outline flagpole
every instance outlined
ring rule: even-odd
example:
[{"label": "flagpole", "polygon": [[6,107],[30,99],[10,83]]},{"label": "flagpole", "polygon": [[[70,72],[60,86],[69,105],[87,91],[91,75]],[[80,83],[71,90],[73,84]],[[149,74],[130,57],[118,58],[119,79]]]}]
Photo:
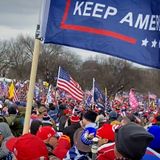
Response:
[{"label": "flagpole", "polygon": [[[57,80],[59,78],[61,66],[60,65],[58,71],[58,75]],[[57,88],[57,83],[56,86]]]},{"label": "flagpole", "polygon": [[[59,66],[57,79],[58,80],[60,73],[61,66]],[[55,96],[57,102],[57,84],[56,82],[56,85]]]},{"label": "flagpole", "polygon": [[[29,90],[27,96],[27,102],[25,116],[24,123],[23,134],[24,134],[29,132],[30,124],[30,119],[32,106],[34,93],[35,84],[37,71],[39,57],[40,53],[41,45],[40,39],[39,41],[37,34],[35,40],[34,45],[34,49],[32,63],[30,78],[29,86]],[[37,25],[37,32],[39,28],[38,28],[39,26]]]},{"label": "flagpole", "polygon": [[107,107],[107,97],[108,99],[107,94],[107,88],[105,86],[105,110]]},{"label": "flagpole", "polygon": [[148,94],[148,104],[149,102],[148,107],[150,107],[150,102],[151,104],[150,99],[150,95],[149,97],[150,93],[149,91]]},{"label": "flagpole", "polygon": [[92,89],[92,105],[94,105],[94,96],[95,84],[95,78],[93,78]]}]

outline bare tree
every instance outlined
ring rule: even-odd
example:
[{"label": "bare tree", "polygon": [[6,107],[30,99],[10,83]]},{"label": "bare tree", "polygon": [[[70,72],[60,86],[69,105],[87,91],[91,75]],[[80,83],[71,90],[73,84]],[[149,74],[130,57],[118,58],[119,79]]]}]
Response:
[{"label": "bare tree", "polygon": [[7,41],[0,41],[0,66],[1,76],[5,76],[8,71],[8,70],[10,63],[8,55],[9,53],[8,54],[9,46],[9,45]]}]

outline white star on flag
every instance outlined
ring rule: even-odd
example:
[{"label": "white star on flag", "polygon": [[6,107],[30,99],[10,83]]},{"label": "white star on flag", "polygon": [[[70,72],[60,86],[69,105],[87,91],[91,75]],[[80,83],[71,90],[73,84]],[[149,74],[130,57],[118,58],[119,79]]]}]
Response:
[{"label": "white star on flag", "polygon": [[155,48],[157,44],[157,41],[155,40],[153,41],[152,42],[152,46],[150,47]]},{"label": "white star on flag", "polygon": [[141,46],[145,46],[146,47],[149,41],[148,41],[146,37],[143,41],[142,39],[142,43]]}]

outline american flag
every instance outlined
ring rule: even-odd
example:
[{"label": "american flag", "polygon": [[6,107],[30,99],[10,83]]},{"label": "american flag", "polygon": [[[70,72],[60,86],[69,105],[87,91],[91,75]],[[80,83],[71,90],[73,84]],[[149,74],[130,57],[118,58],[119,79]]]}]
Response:
[{"label": "american flag", "polygon": [[19,102],[19,101],[16,88],[14,88],[14,95],[13,100],[14,104],[15,102]]},{"label": "american flag", "polygon": [[69,93],[72,97],[78,101],[82,101],[83,99],[83,92],[80,86],[77,82],[73,80],[71,76],[61,67],[59,67],[59,70],[57,82],[57,87]]},{"label": "american flag", "polygon": [[154,99],[154,100],[158,97],[154,94],[151,94],[149,91],[148,96],[149,99]]},{"label": "american flag", "polygon": [[137,108],[139,104],[136,98],[133,90],[131,89],[130,88],[129,99],[129,103],[132,108],[132,109],[136,109]]}]

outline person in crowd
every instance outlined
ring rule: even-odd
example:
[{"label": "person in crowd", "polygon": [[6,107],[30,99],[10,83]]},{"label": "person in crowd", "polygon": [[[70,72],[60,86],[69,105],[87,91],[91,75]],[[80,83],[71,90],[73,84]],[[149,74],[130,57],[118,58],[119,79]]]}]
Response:
[{"label": "person in crowd", "polygon": [[63,132],[64,128],[69,125],[67,124],[68,122],[69,116],[71,115],[71,111],[68,109],[64,109],[63,111],[62,109],[61,115],[59,119],[59,131],[62,132]]},{"label": "person in crowd", "polygon": [[72,147],[74,143],[73,141],[73,137],[76,130],[81,127],[80,122],[80,117],[77,115],[71,115],[70,119],[71,123],[71,125],[70,125],[65,128],[64,127],[63,134],[69,135],[68,136],[70,137],[71,145]]},{"label": "person in crowd", "polygon": [[34,135],[36,135],[36,134],[39,129],[39,127],[42,127],[43,125],[43,124],[40,120],[36,119],[34,120],[32,120],[30,128],[30,133]]},{"label": "person in crowd", "polygon": [[58,118],[58,107],[54,105],[52,104],[54,103],[49,103],[49,109],[48,113],[51,118],[56,122],[57,122]]},{"label": "person in crowd", "polygon": [[8,109],[8,111],[9,115],[4,117],[6,118],[5,119],[9,126],[14,136],[18,136],[17,137],[21,135],[23,130],[23,127],[24,117],[17,112],[17,106],[15,105],[11,105]]},{"label": "person in crowd", "polygon": [[73,146],[67,153],[65,160],[84,159],[89,160],[91,157],[91,146],[93,142],[92,140],[96,135],[96,131],[97,127],[95,122],[97,115],[98,114],[92,111],[87,111],[83,116],[81,126],[81,128],[79,128],[75,131],[73,141],[74,141],[74,145]]},{"label": "person in crowd", "polygon": [[143,128],[143,127],[132,122],[129,123],[123,126],[116,130],[115,135],[115,143],[108,143],[103,145],[98,148],[97,160],[117,160],[121,159],[126,160],[141,160],[145,154],[148,146],[151,141],[152,141],[154,137]]},{"label": "person in crowd", "polygon": [[0,159],[3,160],[11,160],[12,158],[12,156],[6,146],[6,144],[7,140],[13,137],[13,135],[10,129],[8,124],[4,122],[0,122]]},{"label": "person in crowd", "polygon": [[45,113],[42,118],[43,127],[44,126],[51,126],[55,128],[56,130],[56,125],[54,121],[49,115]]},{"label": "person in crowd", "polygon": [[9,151],[12,152],[15,158],[12,159],[21,160],[48,160],[48,152],[46,147],[44,143],[41,139],[36,136],[29,133],[27,134],[25,134],[19,137],[14,137],[9,139],[6,143],[6,145]]},{"label": "person in crowd", "polygon": [[41,120],[42,120],[44,114],[47,114],[47,108],[43,106],[41,106],[38,110],[38,119]]},{"label": "person in crowd", "polygon": [[97,136],[99,138],[98,145],[101,146],[104,144],[110,143],[115,141],[115,135],[113,130],[114,130],[112,125],[110,124],[104,124],[104,125],[97,129],[96,137]]},{"label": "person in crowd", "polygon": [[65,158],[66,155],[71,146],[71,144],[70,137],[65,134],[65,133],[64,131],[63,135],[61,135],[57,142],[57,144],[55,148],[54,148],[52,152],[53,154],[54,155],[61,160],[64,158]]},{"label": "person in crowd", "polygon": [[155,118],[156,119],[155,124],[154,124],[148,128],[148,132],[152,134],[153,136],[154,134],[154,139],[149,145],[149,147],[153,149],[159,153],[160,153],[160,115]]},{"label": "person in crowd", "polygon": [[102,108],[98,108],[98,115],[96,119],[96,124],[97,122],[98,127],[102,127],[101,126],[108,121],[107,120],[105,113]]},{"label": "person in crowd", "polygon": [[53,154],[52,152],[55,148],[57,146],[58,138],[57,132],[55,131],[53,127],[49,126],[44,126],[40,127],[36,134],[36,136],[40,138],[45,144],[48,150],[48,152],[49,156]]},{"label": "person in crowd", "polygon": [[117,120],[118,118],[118,113],[115,111],[110,111],[109,114],[109,123],[112,125],[119,124],[119,121]]}]

